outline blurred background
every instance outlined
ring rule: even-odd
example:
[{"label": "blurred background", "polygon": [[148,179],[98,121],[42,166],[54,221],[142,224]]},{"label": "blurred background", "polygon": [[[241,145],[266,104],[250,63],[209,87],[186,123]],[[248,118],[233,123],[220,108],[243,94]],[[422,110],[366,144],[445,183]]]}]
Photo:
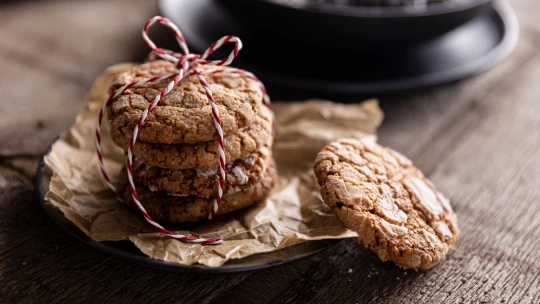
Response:
[{"label": "blurred background", "polygon": [[163,14],[179,23],[194,48],[201,51],[213,41],[229,32],[242,38],[246,47],[237,64],[253,71],[268,83],[281,89],[287,88],[304,95],[325,95],[330,97],[393,92],[439,84],[461,79],[489,69],[511,53],[517,42],[519,29],[514,12],[506,2],[483,0],[348,0],[279,1],[275,0],[238,1],[164,0],[160,6]]},{"label": "blurred background", "polygon": [[[17,113],[17,121],[26,126],[22,129],[4,132],[0,136],[5,149],[43,151],[43,142],[37,146],[35,136],[42,134],[46,144],[67,127],[77,112],[85,92],[93,80],[106,66],[119,62],[144,60],[148,51],[139,34],[145,20],[157,13],[168,17],[181,28],[193,52],[201,52],[223,35],[234,34],[242,38],[244,47],[234,65],[250,70],[260,77],[268,87],[274,100],[325,98],[345,102],[357,102],[369,97],[377,97],[394,108],[405,97],[444,91],[444,85],[487,71],[504,61],[515,49],[519,36],[519,25],[513,8],[505,1],[473,0],[343,0],[282,1],[272,0],[237,1],[197,0],[125,1],[32,1],[0,1],[0,14],[4,26],[0,29],[2,66],[0,87],[10,100],[17,100],[16,104],[4,102],[1,106],[4,113]],[[169,32],[159,26],[152,29],[151,35],[158,45],[172,49],[179,49]],[[529,8],[534,1],[514,1],[524,23],[535,25],[535,16]],[[8,131],[11,120],[4,120],[0,127]],[[229,49],[225,49],[215,57],[223,56]],[[444,101],[444,108],[455,103]],[[406,109],[415,104],[408,100]]]}]

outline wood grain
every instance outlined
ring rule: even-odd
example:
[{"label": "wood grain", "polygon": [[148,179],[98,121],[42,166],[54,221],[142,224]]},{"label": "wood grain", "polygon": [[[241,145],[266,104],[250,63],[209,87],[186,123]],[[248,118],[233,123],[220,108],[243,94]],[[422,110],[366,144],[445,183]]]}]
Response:
[{"label": "wood grain", "polygon": [[86,247],[65,233],[51,222],[40,208],[32,180],[39,156],[53,139],[71,124],[93,79],[107,66],[115,62],[140,60],[146,52],[139,37],[140,22],[158,12],[156,2],[140,0],[134,1],[49,1],[45,2],[21,1],[0,3],[0,90],[4,99],[0,104],[0,232],[0,302],[77,302],[299,303],[540,303],[540,133],[540,21],[537,17],[540,5],[537,0],[513,0],[522,24],[522,36],[516,52],[507,60],[489,72],[467,80],[402,95],[384,96],[380,102],[387,117],[380,131],[380,141],[410,157],[451,200],[460,220],[461,237],[448,259],[432,270],[423,272],[405,271],[389,263],[381,263],[375,255],[357,245],[354,240],[346,240],[322,254],[289,265],[261,271],[227,275],[197,275],[169,273],[145,268],[113,259]]}]

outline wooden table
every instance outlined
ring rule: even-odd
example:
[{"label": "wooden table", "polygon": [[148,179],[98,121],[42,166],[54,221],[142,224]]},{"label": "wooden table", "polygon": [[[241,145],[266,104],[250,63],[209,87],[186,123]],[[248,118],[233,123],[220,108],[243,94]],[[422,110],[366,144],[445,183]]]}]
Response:
[{"label": "wooden table", "polygon": [[226,275],[193,275],[162,272],[123,262],[90,249],[62,231],[44,214],[33,186],[34,173],[40,156],[55,137],[71,125],[94,78],[107,66],[116,62],[140,59],[145,50],[139,34],[142,21],[157,13],[157,3],[148,0],[126,1],[50,1],[1,2],[0,6],[0,90],[2,94],[0,128],[0,302],[150,302],[227,302],[296,303],[300,302],[395,303],[540,303],[540,18],[540,3],[536,0],[513,0],[521,22],[522,37],[514,54],[493,70],[464,81],[403,95],[386,97],[381,100],[387,118],[380,130],[380,142],[408,155],[452,201],[459,218],[462,235],[448,259],[432,270],[423,272],[405,271],[389,263],[383,263],[371,252],[348,240],[317,256],[284,266],[261,271]]}]

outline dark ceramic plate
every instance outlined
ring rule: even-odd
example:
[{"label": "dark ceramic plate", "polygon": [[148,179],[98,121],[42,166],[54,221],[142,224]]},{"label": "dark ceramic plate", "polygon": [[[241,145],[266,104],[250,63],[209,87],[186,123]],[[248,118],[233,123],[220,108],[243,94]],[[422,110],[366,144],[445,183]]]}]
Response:
[{"label": "dark ceramic plate", "polygon": [[[509,4],[502,0],[491,2],[481,0],[482,9],[476,9],[470,20],[463,18],[464,23],[441,34],[412,43],[374,42],[354,35],[344,36],[328,46],[318,48],[314,47],[303,49],[295,46],[301,38],[291,39],[288,32],[280,34],[278,25],[274,33],[246,25],[249,20],[240,20],[238,12],[223,2],[208,0],[160,0],[161,13],[176,23],[183,32],[194,52],[202,52],[212,42],[225,35],[232,34],[241,37],[245,47],[233,64],[253,72],[272,88],[287,89],[303,92],[312,97],[325,96],[369,94],[391,92],[440,84],[465,78],[487,70],[509,55],[516,46],[519,35],[519,28],[515,14]],[[377,17],[371,17],[371,22],[378,22]],[[322,36],[320,44],[326,43]],[[275,22],[281,23],[277,17]]]},{"label": "dark ceramic plate", "polygon": [[248,271],[262,269],[281,265],[309,257],[325,250],[340,242],[341,240],[332,240],[312,241],[296,245],[273,252],[253,255],[242,259],[231,260],[219,267],[209,267],[202,265],[194,265],[190,266],[166,262],[159,260],[150,258],[141,253],[132,243],[127,241],[111,242],[97,242],[92,240],[63,215],[61,211],[47,202],[44,198],[49,188],[51,177],[51,172],[44,162],[44,157],[50,152],[50,148],[40,161],[36,176],[36,188],[40,197],[41,203],[48,216],[58,225],[64,230],[85,244],[106,254],[125,261],[130,262],[144,266],[162,270],[178,272],[203,273],[228,273]]}]

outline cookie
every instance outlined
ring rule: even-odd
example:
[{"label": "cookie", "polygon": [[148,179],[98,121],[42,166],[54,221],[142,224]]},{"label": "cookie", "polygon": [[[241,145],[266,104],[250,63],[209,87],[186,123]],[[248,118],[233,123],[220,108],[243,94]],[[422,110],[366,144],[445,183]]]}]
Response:
[{"label": "cookie", "polygon": [[[210,168],[219,166],[218,145],[217,140],[191,144],[160,144],[137,141],[134,148],[133,154],[141,161],[149,165],[161,168],[178,169],[203,168]],[[267,141],[272,131],[271,112],[266,108],[261,108],[255,121],[248,127],[238,130],[237,133],[225,134],[224,139],[226,163],[247,157],[252,153],[259,150]],[[130,139],[123,136],[115,131],[111,130],[111,136],[115,143],[127,151]]]},{"label": "cookie", "polygon": [[[170,144],[175,143],[197,143],[216,139],[211,109],[203,87],[195,75],[191,75],[181,80],[177,86],[163,98],[149,114],[139,131],[138,139],[145,142]],[[258,84],[254,81],[240,74],[226,73],[214,73],[204,76],[210,87],[219,112],[223,130],[225,134],[237,133],[238,129],[247,127],[252,124],[262,103],[263,94]],[[157,82],[150,82],[138,87],[131,88],[113,100],[107,108],[107,113],[111,128],[123,137],[131,137],[135,126],[143,112],[154,98],[167,86],[171,79]],[[123,73],[113,80],[109,90],[110,92],[126,84],[149,77],[166,75],[177,71],[172,63],[165,61],[156,61],[139,65],[127,72]]]},{"label": "cookie", "polygon": [[351,139],[342,139],[328,145],[318,154],[314,167],[315,174],[321,187],[321,194],[324,201],[333,211],[346,227],[358,233],[358,243],[374,251],[382,261],[390,260],[402,267],[419,270],[428,269],[441,261],[456,241],[459,234],[456,217],[447,199],[435,189],[434,185],[404,156],[388,148],[381,147],[371,140]]},{"label": "cookie", "polygon": [[[173,194],[191,195],[202,197],[215,197],[219,183],[218,172],[218,167],[208,168],[197,168],[181,170],[166,169],[150,166],[136,159],[133,161],[133,174],[136,184],[147,186],[150,191],[162,191]],[[268,165],[271,160],[271,141],[266,146],[251,154],[246,158],[237,160],[226,165],[226,179],[224,195],[232,194],[244,189],[248,188],[261,181]]]},{"label": "cookie", "polygon": [[[177,223],[188,222],[193,222],[206,219],[213,205],[214,198],[204,198],[192,196],[176,196],[170,195],[164,192],[153,192],[144,187],[137,187],[137,191],[141,203],[152,218],[159,222]],[[239,192],[223,197],[217,215],[228,213],[254,204],[262,200],[268,195],[277,179],[277,169],[274,161],[272,160],[266,171],[264,178],[258,183],[251,187]],[[129,207],[136,208],[128,185],[124,192],[124,198]]]}]

